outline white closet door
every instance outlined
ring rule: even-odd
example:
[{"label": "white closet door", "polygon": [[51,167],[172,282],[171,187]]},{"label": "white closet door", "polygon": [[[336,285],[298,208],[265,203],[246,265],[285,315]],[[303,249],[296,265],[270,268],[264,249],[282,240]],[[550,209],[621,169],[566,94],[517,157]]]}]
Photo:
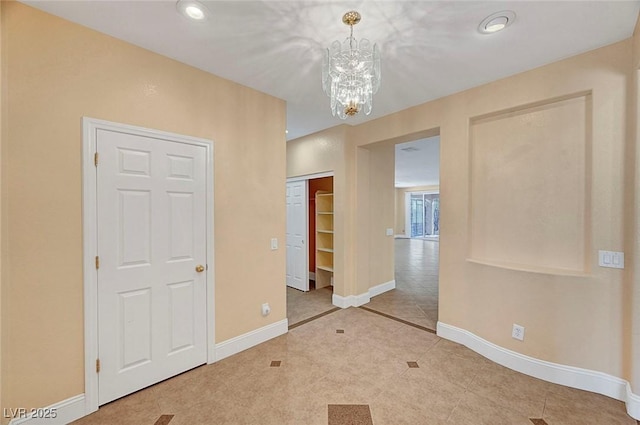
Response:
[{"label": "white closet door", "polygon": [[302,291],[309,291],[307,246],[306,242],[307,234],[307,181],[287,182],[286,193],[286,210],[287,214],[286,253],[287,264],[286,271],[286,285]]},{"label": "white closet door", "polygon": [[98,334],[101,370],[99,374],[99,404],[103,404],[204,363],[207,359],[206,304],[206,149],[201,146],[106,130],[98,130],[97,143],[99,162],[97,169],[97,207],[99,268],[98,273]]}]

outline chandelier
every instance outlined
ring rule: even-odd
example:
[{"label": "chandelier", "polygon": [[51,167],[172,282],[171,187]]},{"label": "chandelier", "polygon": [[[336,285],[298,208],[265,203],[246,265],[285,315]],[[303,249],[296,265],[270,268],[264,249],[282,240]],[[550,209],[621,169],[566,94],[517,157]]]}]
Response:
[{"label": "chandelier", "polygon": [[343,23],[350,26],[350,36],[342,43],[335,40],[326,51],[322,75],[324,92],[330,97],[330,104],[333,115],[345,120],[347,116],[352,116],[363,110],[366,116],[372,112],[372,96],[378,91],[380,83],[380,55],[376,43],[372,47],[369,40],[363,39],[358,42],[353,36],[353,26],[361,21],[361,15],[355,11],[349,11],[342,18]]}]

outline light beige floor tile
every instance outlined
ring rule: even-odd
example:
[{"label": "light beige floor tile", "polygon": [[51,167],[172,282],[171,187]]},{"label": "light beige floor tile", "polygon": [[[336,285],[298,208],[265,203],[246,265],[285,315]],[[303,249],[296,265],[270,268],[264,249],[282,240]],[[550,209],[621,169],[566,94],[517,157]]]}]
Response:
[{"label": "light beige floor tile", "polygon": [[469,391],[492,401],[504,407],[519,412],[528,417],[541,418],[544,410],[546,394],[549,389],[549,384],[543,381],[514,371],[494,363],[490,363],[481,369],[468,386]]},{"label": "light beige floor tile", "polygon": [[73,423],[77,425],[100,425],[104,424],[123,425],[153,425],[158,418],[164,413],[160,408],[157,402],[151,387],[147,389],[142,390],[125,397],[112,402],[104,406],[94,413],[79,420]]},{"label": "light beige floor tile", "polygon": [[422,380],[408,379],[403,375],[389,381],[384,385],[384,389],[371,405],[375,425],[379,419],[383,423],[391,423],[394,419],[398,424],[421,423],[429,424],[446,421],[464,394],[464,389],[452,383],[427,379]]},{"label": "light beige floor tile", "polygon": [[287,317],[290,326],[309,318],[327,311],[335,307],[332,303],[332,287],[327,287],[305,292],[287,287]]},{"label": "light beige floor tile", "polygon": [[423,379],[427,376],[449,382],[454,382],[458,385],[464,388],[468,388],[474,378],[487,363],[485,359],[469,355],[461,355],[442,348],[441,343],[446,341],[440,340],[434,347],[419,358],[418,362],[419,368],[407,371],[407,376],[413,377],[414,376],[418,379]]},{"label": "light beige floor tile", "polygon": [[430,329],[435,330],[438,318],[438,274],[439,242],[420,239],[395,239],[395,273],[396,289],[386,292],[371,299],[366,307]]},{"label": "light beige floor tile", "polygon": [[599,425],[603,424],[634,425],[638,423],[626,414],[625,405],[620,401],[589,392],[552,384],[548,384],[550,388],[547,395],[543,419],[550,424],[583,425]]},{"label": "light beige floor tile", "polygon": [[491,401],[471,392],[467,392],[452,413],[448,420],[449,424],[464,425],[533,425],[528,416]]}]

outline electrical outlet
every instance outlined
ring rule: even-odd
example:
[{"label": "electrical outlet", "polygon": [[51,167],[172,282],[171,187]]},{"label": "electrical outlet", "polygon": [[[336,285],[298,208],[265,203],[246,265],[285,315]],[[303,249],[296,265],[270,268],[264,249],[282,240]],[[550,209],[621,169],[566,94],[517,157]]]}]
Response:
[{"label": "electrical outlet", "polygon": [[263,303],[261,307],[261,311],[262,315],[266,317],[267,316],[269,315],[271,311],[269,303]]},{"label": "electrical outlet", "polygon": [[522,341],[524,340],[525,329],[522,325],[513,324],[512,335],[513,338]]}]

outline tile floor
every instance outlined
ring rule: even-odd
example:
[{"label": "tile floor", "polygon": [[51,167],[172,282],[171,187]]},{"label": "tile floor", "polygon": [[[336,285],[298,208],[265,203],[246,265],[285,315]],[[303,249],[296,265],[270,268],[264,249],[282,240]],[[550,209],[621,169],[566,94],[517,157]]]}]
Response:
[{"label": "tile floor", "polygon": [[289,326],[293,326],[305,320],[330,310],[334,308],[332,301],[332,287],[321,288],[317,290],[313,290],[306,292],[287,287],[287,315]]},{"label": "tile floor", "polygon": [[[328,425],[330,405],[367,405],[374,425],[481,425],[536,425],[636,425],[636,421],[626,415],[623,403],[603,396],[559,386],[520,374],[493,363],[464,347],[440,338],[433,334],[358,308],[350,308],[336,311],[295,328],[286,334],[214,364],[200,367],[104,406],[97,412],[76,422],[75,425],[142,425],[257,424]],[[332,414],[332,425],[338,425],[340,415]]]},{"label": "tile floor", "polygon": [[[435,331],[438,317],[438,290],[439,242],[436,240],[400,238],[395,240],[395,271],[396,289],[382,294],[373,298],[365,307],[427,328]],[[300,291],[287,287],[287,315],[290,326],[332,309],[332,288],[323,288],[306,292]]]},{"label": "tile floor", "polygon": [[294,327],[289,333],[214,364],[200,367],[104,406],[97,412],[74,423],[78,425],[120,424],[125,425],[273,424],[320,425],[357,425],[361,424],[390,425],[481,425],[637,425],[636,421],[626,415],[623,403],[603,396],[555,385],[515,372],[491,362],[463,346],[441,339],[432,333],[388,317],[393,317],[433,330],[437,321],[438,271],[438,242],[415,239],[396,239],[396,290],[375,297],[366,307],[388,316],[383,316],[362,308],[336,309],[331,303],[331,288],[325,288],[307,293],[287,288],[288,323]]},{"label": "tile floor", "polygon": [[372,298],[366,307],[430,329],[435,330],[438,318],[438,292],[439,242],[431,240],[399,238],[395,240],[395,271],[396,289]]}]

